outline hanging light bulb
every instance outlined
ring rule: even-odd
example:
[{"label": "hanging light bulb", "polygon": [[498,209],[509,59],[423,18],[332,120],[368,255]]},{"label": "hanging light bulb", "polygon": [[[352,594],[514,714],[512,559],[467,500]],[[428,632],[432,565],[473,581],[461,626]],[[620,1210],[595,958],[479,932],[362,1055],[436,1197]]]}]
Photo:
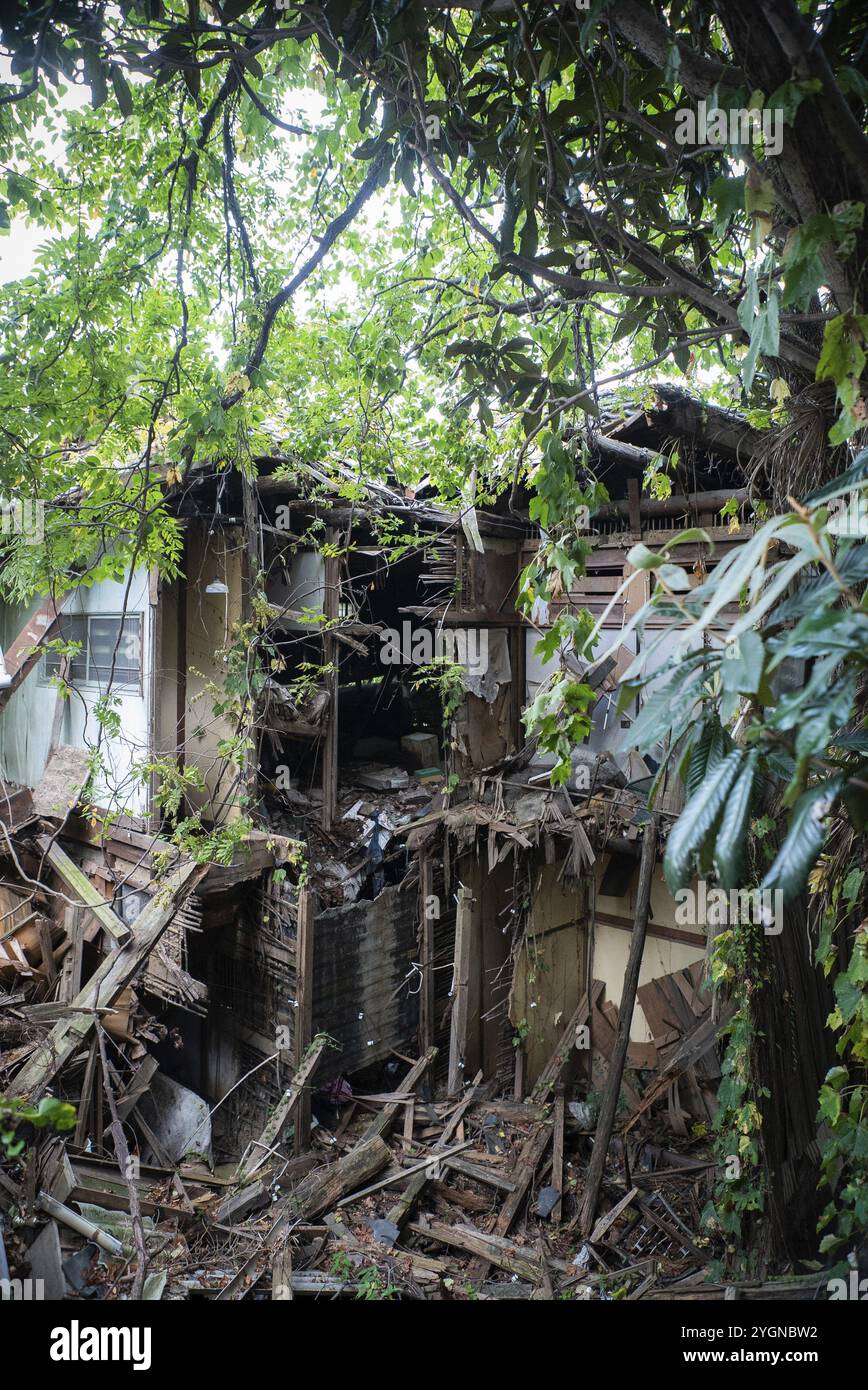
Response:
[{"label": "hanging light bulb", "polygon": [[227,584],[218,577],[216,577],[205,586],[205,594],[218,595],[224,595],[229,593]]}]

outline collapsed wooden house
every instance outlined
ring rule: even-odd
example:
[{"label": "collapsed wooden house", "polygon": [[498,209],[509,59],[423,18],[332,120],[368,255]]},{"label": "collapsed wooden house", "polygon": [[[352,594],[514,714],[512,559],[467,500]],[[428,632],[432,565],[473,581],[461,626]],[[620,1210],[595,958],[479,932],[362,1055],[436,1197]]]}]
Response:
[{"label": "collapsed wooden house", "polygon": [[[659,865],[667,834],[682,805],[679,779],[667,773],[651,813],[646,798],[658,764],[622,750],[635,707],[618,710],[615,686],[638,649],[624,625],[650,592],[651,570],[617,599],[634,543],[660,548],[680,529],[701,525],[714,543],[687,542],[680,555],[699,575],[750,536],[745,481],[757,439],[745,422],[662,387],[653,398],[603,421],[591,444],[591,463],[611,499],[590,521],[591,559],[567,601],[604,616],[592,730],[565,786],[552,789],[546,758],[527,742],[521,716],[550,669],[534,653],[556,605],[527,617],[515,606],[519,576],[540,542],[522,504],[454,513],[388,486],[331,476],[277,457],[259,459],[252,483],[235,471],[201,469],[171,501],[183,530],[182,578],[169,584],[143,571],[55,596],[30,612],[2,610],[0,632],[10,683],[0,694],[2,796],[0,982],[7,1089],[37,1098],[48,1088],[78,1104],[66,1175],[50,1201],[96,1191],[110,1127],[104,1108],[103,1026],[116,1045],[110,1076],[147,1173],[186,1163],[236,1164],[223,1224],[256,1210],[276,1162],[304,1185],[310,1144],[341,1148],[356,1108],[378,1110],[361,1144],[331,1164],[334,1203],[369,1183],[391,1158],[382,1141],[404,1109],[403,1161],[425,1135],[465,1179],[479,1179],[480,1162],[452,1154],[450,1142],[476,1108],[519,1126],[518,1177],[502,1177],[509,1197],[489,1234],[439,1236],[476,1260],[476,1277],[513,1267],[501,1246],[543,1159],[558,1221],[580,1196],[563,1157],[565,1131],[592,1132],[610,1106],[603,1164],[617,1106],[622,1143],[655,1108],[673,1137],[704,1136],[716,1113],[717,1031],[726,1016],[704,988],[705,928],[680,925]],[[184,774],[184,808],[208,827],[253,821],[228,863],[200,864],[167,841],[166,801],[159,796],[167,760]],[[611,1216],[647,1230],[629,1249],[636,1260],[649,1248],[648,1229],[677,1262],[706,1263],[693,1225],[638,1191]],[[254,631],[267,634],[270,671],[249,695],[254,748],[238,763],[239,709],[213,696]],[[661,501],[642,495],[644,469],[677,440],[690,487]],[[443,723],[437,655],[485,649]],[[397,1236],[431,1171],[423,1156],[388,1219]],[[118,728],[100,731],[95,710],[108,680],[120,699]],[[569,1215],[590,1237],[604,1175],[600,1166],[592,1205]],[[263,1262],[235,1275],[218,1296],[244,1296]],[[537,1255],[516,1265],[531,1288],[552,1275]],[[316,1186],[295,1201],[307,1221],[323,1210]],[[70,658],[49,647],[57,637],[81,644]],[[415,1227],[414,1276],[426,1274]],[[76,698],[58,699],[58,673]]]}]

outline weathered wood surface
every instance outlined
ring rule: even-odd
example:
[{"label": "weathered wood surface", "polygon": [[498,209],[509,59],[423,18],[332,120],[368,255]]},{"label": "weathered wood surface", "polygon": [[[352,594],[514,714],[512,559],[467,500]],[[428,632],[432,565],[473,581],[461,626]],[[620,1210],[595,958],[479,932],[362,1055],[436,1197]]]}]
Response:
[{"label": "weathered wood surface", "polygon": [[67,887],[99,921],[102,926],[116,942],[122,945],[131,939],[131,931],[114,911],[88,877],[61,847],[46,836],[39,836],[37,842],[48,861]]},{"label": "weathered wood surface", "polygon": [[82,1011],[71,1018],[61,1020],[26,1062],[15,1078],[16,1092],[34,1099],[42,1093],[61,1069],[89,1037],[99,1012],[110,1009],[138,971],[163,934],[182,901],[194,890],[206,871],[204,866],[188,863],[171,875],[160,891],[141,912],[134,925],[132,940],[105,958],[71,1004],[73,1008]]},{"label": "weathered wood surface", "polygon": [[245,1185],[273,1155],[273,1150],[278,1144],[281,1133],[314,1075],[328,1040],[324,1035],[313,1041],[287,1089],[276,1106],[259,1139],[250,1143],[247,1147],[237,1168],[237,1181]]}]

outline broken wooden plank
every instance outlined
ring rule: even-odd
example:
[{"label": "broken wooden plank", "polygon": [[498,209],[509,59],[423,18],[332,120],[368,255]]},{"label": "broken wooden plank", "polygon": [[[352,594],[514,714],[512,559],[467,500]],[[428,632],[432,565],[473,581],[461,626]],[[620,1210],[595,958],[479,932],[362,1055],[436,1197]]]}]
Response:
[{"label": "broken wooden plank", "polygon": [[25,1063],[15,1079],[16,1091],[35,1099],[41,1094],[57,1074],[88,1038],[100,1010],[108,1010],[131,981],[170,923],[178,906],[195,888],[206,872],[206,867],[188,862],[168,878],[162,888],[141,912],[135,922],[131,941],[105,958],[73,1002],[72,1007],[85,1011],[58,1023]]},{"label": "broken wooden plank", "polygon": [[[400,1229],[428,1180],[429,1170],[427,1168],[413,1176],[405,1190],[387,1214],[387,1219]],[[474,1084],[456,1107],[450,1119],[432,1149],[432,1156],[442,1152],[460,1123],[468,1108],[479,1100],[479,1084],[483,1073],[479,1071],[474,1080]]]},{"label": "broken wooden plank", "polygon": [[[408,1228],[412,1233],[478,1257],[479,1267],[484,1266],[487,1270],[492,1264],[519,1278],[538,1286],[542,1281],[542,1263],[536,1251],[522,1247],[498,1235],[485,1235],[471,1227],[452,1225],[434,1220],[423,1222],[410,1222]],[[467,1273],[467,1283],[479,1288],[479,1282],[473,1276],[470,1268]]]},{"label": "broken wooden plank", "polygon": [[650,895],[658,842],[657,816],[645,828],[640,865],[633,933],[623,984],[617,1035],[610,1063],[609,1075],[599,1117],[583,1200],[580,1209],[580,1231],[587,1236],[593,1224],[618,1103],[627,1051],[650,906]]},{"label": "broken wooden plank", "polygon": [[514,1191],[516,1186],[514,1181],[494,1168],[489,1168],[461,1158],[451,1158],[446,1161],[447,1167],[485,1185],[510,1193]]},{"label": "broken wooden plank", "polygon": [[84,873],[65,852],[61,847],[47,836],[39,836],[37,842],[48,861],[65,884],[99,921],[104,928],[115,941],[122,945],[130,940],[131,931],[117,915]]},{"label": "broken wooden plank", "polygon": [[[536,1127],[527,1138],[520,1152],[512,1178],[515,1183],[515,1190],[507,1197],[495,1222],[492,1235],[505,1238],[526,1194],[552,1136],[552,1126],[547,1122]],[[469,1274],[472,1282],[477,1286],[484,1282],[488,1272],[488,1265],[484,1258],[471,1267]]]},{"label": "broken wooden plank", "polygon": [[422,1172],[427,1176],[439,1174],[441,1164],[446,1163],[454,1155],[470,1147],[473,1141],[468,1140],[443,1153],[434,1152],[420,1162],[391,1174],[372,1184],[358,1191],[353,1191],[336,1204],[337,1208],[354,1203],[367,1195]]},{"label": "broken wooden plank", "polygon": [[450,1095],[460,1094],[464,1082],[469,998],[470,966],[473,933],[472,892],[461,883],[458,889],[456,914],[454,972],[447,1090]]},{"label": "broken wooden plank", "polygon": [[[406,1102],[400,1101],[390,1101],[384,1107],[381,1113],[372,1121],[364,1132],[360,1142],[365,1142],[375,1137],[385,1138],[390,1131],[399,1112]],[[413,1092],[426,1071],[436,1058],[438,1049],[431,1045],[411,1068],[400,1084],[401,1093]]]},{"label": "broken wooden plank", "polygon": [[368,1182],[390,1162],[392,1154],[381,1138],[377,1137],[364,1144],[358,1145],[326,1169],[315,1170],[299,1183],[289,1200],[296,1216],[307,1220],[335,1206],[341,1198]]},{"label": "broken wooden plank", "polygon": [[247,1146],[237,1169],[237,1182],[247,1184],[270,1157],[278,1142],[283,1129],[306,1089],[319,1063],[329,1039],[322,1033],[313,1041],[287,1089],[283,1094],[260,1137]]},{"label": "broken wooden plank", "polygon": [[532,1093],[532,1101],[536,1104],[544,1104],[549,1099],[557,1084],[563,1077],[568,1061],[576,1047],[577,1029],[588,1025],[592,1011],[605,988],[604,982],[594,980],[589,990],[585,993],[564,1029],[557,1047],[538,1078]]},{"label": "broken wooden plank", "polygon": [[290,1243],[288,1238],[275,1256],[272,1266],[272,1288],[271,1297],[273,1301],[291,1301],[293,1297],[293,1275]]},{"label": "broken wooden plank", "polygon": [[589,1242],[593,1245],[600,1241],[621,1214],[633,1201],[637,1197],[639,1189],[634,1187],[612,1207],[606,1214],[597,1221],[591,1234]]}]

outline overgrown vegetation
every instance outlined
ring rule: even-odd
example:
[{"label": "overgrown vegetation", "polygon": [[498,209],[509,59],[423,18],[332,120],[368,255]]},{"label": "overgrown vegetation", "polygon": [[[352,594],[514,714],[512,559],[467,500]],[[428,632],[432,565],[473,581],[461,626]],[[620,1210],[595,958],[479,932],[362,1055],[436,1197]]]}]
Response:
[{"label": "overgrown vegetation", "polygon": [[[524,612],[568,594],[588,555],[578,513],[606,501],[588,462],[602,399],[638,401],[656,378],[683,382],[709,402],[739,406],[764,437],[745,470],[758,525],[750,540],[698,577],[678,563],[677,544],[703,536],[683,531],[665,551],[633,550],[630,563],[654,581],[652,602],[632,623],[665,625],[625,677],[624,699],[646,696],[630,740],[681,764],[689,802],[668,843],[665,872],[674,889],[700,868],[725,888],[760,885],[809,904],[817,962],[832,984],[838,1060],[819,1089],[828,1205],[822,1217],[823,1255],[846,1252],[865,1225],[866,974],[864,837],[868,772],[864,706],[868,561],[864,533],[843,534],[829,505],[853,498],[865,518],[865,310],[867,168],[864,6],[815,0],[562,4],[423,7],[377,0],[371,5],[133,0],[127,5],[20,6],[1,22],[13,69],[0,91],[0,229],[30,221],[48,235],[27,273],[0,290],[0,491],[46,503],[44,540],[3,533],[2,594],[13,601],[153,565],[171,579],[181,566],[180,526],[171,511],[205,464],[252,474],[257,456],[315,465],[352,502],[364,480],[388,477],[401,487],[430,477],[441,497],[461,507],[505,497],[517,509],[527,489],[545,543],[521,580]],[[743,1165],[714,1205],[736,1257],[762,1207],[763,1052],[756,1000],[775,1000],[753,938],[740,931],[717,943],[714,974],[735,998],[720,1122],[721,1151]],[[584,677],[601,625],[564,605],[538,651],[561,665],[524,717],[565,780],[572,747],[586,736],[593,693]],[[235,729],[220,751],[233,782],[245,779],[254,699],[273,659],[265,614],[227,648],[227,682],[207,695]],[[171,763],[144,768],[184,849],[226,861],[250,824],[244,816],[217,833],[184,810],[194,774]],[[651,463],[645,485],[657,498],[690,486],[692,459],[672,446]],[[721,137],[680,139],[700,101]],[[680,658],[658,664],[662,637],[678,633]],[[119,719],[109,694],[97,715],[107,734]],[[742,610],[723,636],[716,621],[729,604]],[[780,676],[804,662],[804,680],[789,690]],[[437,672],[449,709],[456,695],[447,673]]]}]

